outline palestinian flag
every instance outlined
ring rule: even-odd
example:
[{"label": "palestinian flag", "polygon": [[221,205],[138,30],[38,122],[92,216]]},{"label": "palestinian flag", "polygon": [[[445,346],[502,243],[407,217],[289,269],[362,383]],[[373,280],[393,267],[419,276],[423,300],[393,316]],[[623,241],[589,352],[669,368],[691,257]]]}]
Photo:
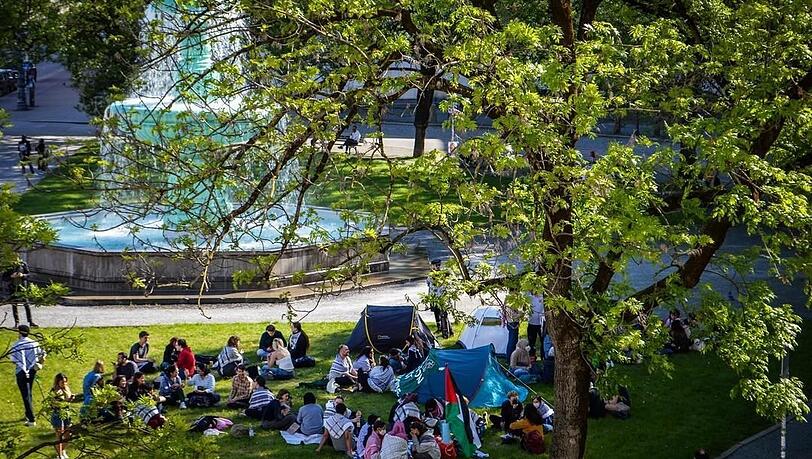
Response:
[{"label": "palestinian flag", "polygon": [[445,372],[445,419],[449,426],[450,430],[458,442],[465,457],[472,457],[476,449],[474,442],[475,434],[473,430],[474,426],[471,425],[471,416],[467,404],[460,394],[455,383],[449,368],[446,365]]}]

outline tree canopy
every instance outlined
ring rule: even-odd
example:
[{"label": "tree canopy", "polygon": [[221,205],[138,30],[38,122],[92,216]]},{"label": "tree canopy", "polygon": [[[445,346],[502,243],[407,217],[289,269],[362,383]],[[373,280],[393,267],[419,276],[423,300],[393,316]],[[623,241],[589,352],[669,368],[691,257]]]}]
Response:
[{"label": "tree canopy", "polygon": [[[287,216],[279,241],[284,249],[325,235],[318,231],[298,236],[295,230],[317,218],[304,204],[336,179],[351,199],[369,204],[360,212],[341,210],[344,216],[363,225],[356,234],[331,243],[330,250],[347,252],[347,266],[336,274],[347,278],[362,270],[371,254],[395,249],[406,234],[427,229],[445,243],[453,256],[444,267],[450,309],[459,295],[479,294],[518,308],[526,307],[525,291],[544,295],[549,330],[557,350],[555,457],[582,457],[585,445],[587,395],[590,379],[612,381],[613,370],[603,363],[641,361],[657,369],[669,364],[658,352],[668,332],[651,314],[659,307],[681,306],[695,312],[706,329],[709,352],[716,352],[742,377],[736,390],[766,416],[801,415],[807,411],[800,381],[770,374],[770,365],[794,347],[800,321],[790,305],[777,304],[769,284],[743,282],[735,303],[708,287],[701,275],[708,271],[748,273],[763,259],[778,282],[789,283],[810,272],[809,142],[812,125],[812,53],[809,42],[812,12],[803,0],[716,2],[565,1],[535,2],[387,0],[328,2],[313,0],[243,1],[235,8],[215,1],[179,2],[178,18],[187,34],[156,26],[151,36],[156,61],[163,57],[182,63],[206,44],[206,34],[229,37],[231,47],[213,49],[211,66],[180,66],[164,107],[198,106],[179,115],[158,107],[157,125],[148,135],[128,133],[129,116],[108,118],[105,126],[118,146],[101,181],[108,185],[108,201],[124,214],[171,214],[165,225],[203,240],[175,239],[176,251],[200,261],[203,273],[223,246],[239,247],[240,237],[283,214]],[[351,160],[331,147],[352,122],[379,128],[384,107],[413,87],[446,93],[441,109],[457,109],[456,125],[469,132],[454,156],[432,151],[410,162],[386,158],[390,181],[372,188],[363,181],[369,162]],[[612,146],[593,164],[575,146],[580,137],[593,135],[600,118],[633,111],[663,119],[668,140],[655,142],[642,136]],[[752,249],[731,254],[718,251],[728,234],[737,229],[755,238]],[[632,286],[628,276],[642,261],[660,270],[647,287]],[[406,183],[411,190],[435,192],[437,200],[391,199],[393,187]],[[253,274],[271,281],[275,257],[264,257]],[[489,247],[483,262],[472,263],[473,245]],[[491,117],[493,129],[477,130],[476,118]],[[395,236],[384,231],[390,223],[401,229]]]}]

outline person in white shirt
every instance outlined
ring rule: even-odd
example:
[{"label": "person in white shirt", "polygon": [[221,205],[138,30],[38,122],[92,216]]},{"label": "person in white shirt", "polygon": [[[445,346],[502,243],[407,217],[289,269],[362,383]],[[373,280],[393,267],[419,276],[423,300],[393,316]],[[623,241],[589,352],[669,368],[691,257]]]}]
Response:
[{"label": "person in white shirt", "polygon": [[528,340],[531,352],[536,350],[536,339],[538,338],[539,342],[539,346],[543,346],[544,340],[544,330],[545,316],[544,301],[542,295],[528,294],[531,305],[531,311],[528,319],[527,332]]},{"label": "person in white shirt", "polygon": [[212,406],[220,402],[221,396],[215,392],[215,377],[210,372],[209,368],[203,364],[196,365],[196,371],[195,375],[188,379],[187,384],[195,388],[187,397],[190,402],[190,406],[196,406],[196,400],[204,398],[208,400],[208,403],[203,403],[202,406]]},{"label": "person in white shirt", "polygon": [[272,347],[273,351],[268,355],[266,364],[262,367],[260,371],[266,379],[285,380],[290,379],[294,377],[294,367],[290,352],[285,346],[282,339],[276,338],[272,342]]},{"label": "person in white shirt", "polygon": [[356,125],[353,125],[349,137],[344,145],[346,153],[349,153],[351,149],[355,149],[357,154],[357,147],[360,143],[361,139],[361,134],[358,130]]},{"label": "person in white shirt", "polygon": [[30,329],[28,325],[19,325],[18,330],[20,338],[10,347],[10,361],[15,364],[16,379],[22,398],[25,412],[26,422],[26,426],[36,426],[35,417],[33,408],[32,387],[38,370],[40,369],[46,355],[40,346],[38,342],[29,337]]}]

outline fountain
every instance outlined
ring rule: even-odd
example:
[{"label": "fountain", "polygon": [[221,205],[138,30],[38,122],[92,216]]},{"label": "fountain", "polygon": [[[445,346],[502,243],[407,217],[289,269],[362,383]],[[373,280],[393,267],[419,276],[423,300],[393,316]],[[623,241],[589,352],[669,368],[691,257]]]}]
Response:
[{"label": "fountain", "polygon": [[[294,204],[281,203],[275,209],[263,211],[258,225],[256,212],[236,220],[232,231],[214,248],[210,240],[185,231],[185,223],[192,219],[214,220],[231,210],[230,192],[202,183],[192,187],[179,187],[177,199],[185,199],[189,204],[182,211],[155,208],[141,202],[138,195],[116,196],[116,206],[102,209],[54,214],[42,216],[59,231],[59,241],[51,246],[27,252],[24,257],[35,275],[62,282],[77,290],[100,292],[135,292],[134,278],[176,285],[162,292],[185,291],[200,279],[201,264],[176,256],[185,248],[217,250],[206,277],[211,290],[230,290],[235,272],[255,269],[256,257],[275,257],[272,286],[318,281],[347,258],[349,249],[328,251],[329,241],[339,240],[364,226],[358,222],[345,221],[329,209],[308,207],[306,223],[296,229],[297,242],[281,250],[282,234]],[[103,144],[102,154],[110,165],[110,174],[127,165],[118,149],[136,147],[141,155],[150,155],[191,135],[206,137],[215,145],[226,146],[243,143],[257,131],[240,110],[241,98],[212,95],[211,85],[218,77],[212,66],[215,61],[229,55],[240,42],[238,19],[231,18],[214,27],[206,23],[206,15],[190,6],[179,7],[174,0],[162,0],[150,3],[145,18],[165,36],[177,37],[173,52],[153,61],[144,74],[144,83],[132,97],[112,104],[106,110],[107,129],[114,131]],[[384,254],[370,259],[366,269],[371,272],[388,270],[388,259]],[[200,152],[193,147],[182,152],[184,161],[194,164]],[[184,178],[176,173],[161,173],[170,185]],[[256,120],[265,116],[261,111],[247,114]],[[226,5],[218,14],[232,14]],[[284,129],[284,118],[276,128]]]}]

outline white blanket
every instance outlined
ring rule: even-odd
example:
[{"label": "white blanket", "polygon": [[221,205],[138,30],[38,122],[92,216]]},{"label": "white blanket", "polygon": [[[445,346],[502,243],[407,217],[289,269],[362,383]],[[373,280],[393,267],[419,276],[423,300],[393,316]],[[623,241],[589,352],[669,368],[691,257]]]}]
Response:
[{"label": "white blanket", "polygon": [[284,440],[289,444],[295,445],[306,444],[314,444],[318,445],[320,443],[322,436],[321,434],[305,435],[299,432],[291,434],[286,431],[279,431]]}]

